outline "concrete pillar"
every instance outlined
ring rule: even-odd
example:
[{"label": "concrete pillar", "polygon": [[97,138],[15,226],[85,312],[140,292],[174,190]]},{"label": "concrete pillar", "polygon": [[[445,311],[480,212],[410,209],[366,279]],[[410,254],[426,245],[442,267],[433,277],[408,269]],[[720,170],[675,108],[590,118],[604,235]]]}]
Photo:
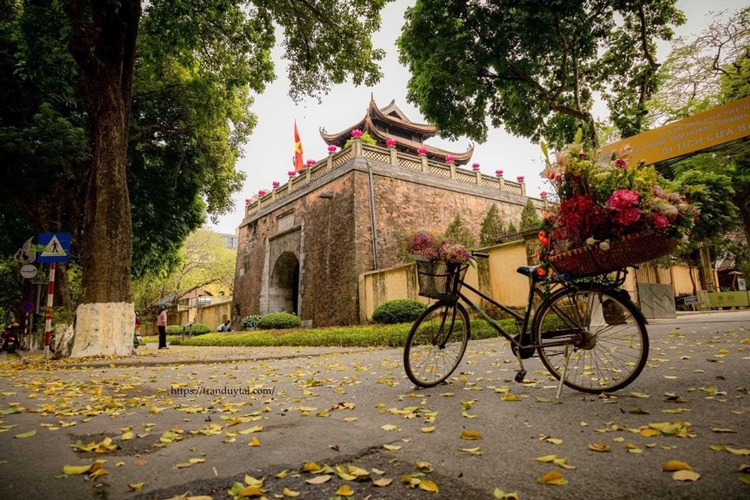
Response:
[{"label": "concrete pillar", "polygon": [[332,151],[328,156],[326,161],[327,161],[326,171],[331,171],[333,168],[333,160],[332,158],[334,153]]},{"label": "concrete pillar", "polygon": [[389,147],[390,159],[390,164],[393,165],[397,165],[398,163],[397,151],[395,147],[391,147],[390,149]]},{"label": "concrete pillar", "polygon": [[475,169],[476,183],[477,185],[481,185],[482,177],[482,175],[479,169],[477,169],[476,171]]},{"label": "concrete pillar", "polygon": [[520,184],[521,188],[521,193],[524,197],[526,194],[526,187],[525,182],[522,181]]},{"label": "concrete pillar", "polygon": [[362,143],[360,138],[359,138],[354,137],[352,143],[352,148],[353,156],[356,157],[362,157],[363,155]]},{"label": "concrete pillar", "polygon": [[496,176],[499,182],[499,187],[500,191],[504,191],[505,189],[505,181],[503,175],[504,174],[496,174]]},{"label": "concrete pillar", "polygon": [[426,155],[420,155],[421,163],[421,171],[425,173],[429,172],[428,160]]},{"label": "concrete pillar", "polygon": [[450,177],[451,179],[455,179],[456,177],[456,167],[455,162],[448,162],[448,165],[450,169]]}]

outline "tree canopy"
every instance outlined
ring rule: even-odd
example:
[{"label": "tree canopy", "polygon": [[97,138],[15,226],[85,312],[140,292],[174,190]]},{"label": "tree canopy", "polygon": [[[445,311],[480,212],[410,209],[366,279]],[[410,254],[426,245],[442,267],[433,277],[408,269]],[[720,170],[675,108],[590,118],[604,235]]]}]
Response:
[{"label": "tree canopy", "polygon": [[486,140],[489,125],[504,126],[508,132],[538,141],[543,135],[554,147],[569,142],[579,124],[587,128],[590,143],[598,144],[597,127],[591,110],[594,92],[600,92],[609,107],[611,119],[624,137],[641,131],[645,124],[646,103],[658,86],[655,41],[672,39],[672,28],[685,22],[684,14],[675,7],[676,0],[657,0],[646,2],[622,0],[558,0],[543,2],[532,0],[492,0],[484,2],[467,2],[460,0],[417,0],[416,5],[406,11],[406,23],[398,43],[402,62],[408,66],[412,75],[408,87],[408,97],[439,130],[442,135],[451,138],[464,135],[479,141]]}]

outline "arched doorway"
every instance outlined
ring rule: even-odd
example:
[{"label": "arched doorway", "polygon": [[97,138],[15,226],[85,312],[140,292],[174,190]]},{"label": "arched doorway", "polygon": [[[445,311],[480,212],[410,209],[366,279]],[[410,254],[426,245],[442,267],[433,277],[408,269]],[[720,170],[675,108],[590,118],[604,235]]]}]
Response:
[{"label": "arched doorway", "polygon": [[297,257],[291,252],[284,252],[279,257],[274,265],[271,280],[271,286],[269,292],[269,306],[270,312],[289,312],[299,315],[298,306],[299,284],[300,269]]}]

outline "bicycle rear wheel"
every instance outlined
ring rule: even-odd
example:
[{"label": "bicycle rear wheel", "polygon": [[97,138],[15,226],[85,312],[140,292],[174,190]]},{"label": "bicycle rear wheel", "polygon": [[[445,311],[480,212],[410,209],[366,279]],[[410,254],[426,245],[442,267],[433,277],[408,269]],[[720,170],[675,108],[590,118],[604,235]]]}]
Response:
[{"label": "bicycle rear wheel", "polygon": [[407,376],[415,385],[423,387],[431,387],[439,384],[447,379],[453,372],[459,364],[464,354],[470,333],[469,317],[464,307],[456,302],[438,302],[427,308],[424,312],[415,322],[407,338],[404,354],[404,365]]},{"label": "bicycle rear wheel", "polygon": [[[606,290],[563,289],[553,294],[537,311],[534,330],[535,339],[542,362],[552,375],[559,380],[565,372],[564,384],[582,392],[598,394],[604,392],[613,392],[623,388],[635,380],[644,368],[648,356],[649,344],[645,323],[635,305],[619,292]],[[570,350],[566,361],[566,347]]]}]

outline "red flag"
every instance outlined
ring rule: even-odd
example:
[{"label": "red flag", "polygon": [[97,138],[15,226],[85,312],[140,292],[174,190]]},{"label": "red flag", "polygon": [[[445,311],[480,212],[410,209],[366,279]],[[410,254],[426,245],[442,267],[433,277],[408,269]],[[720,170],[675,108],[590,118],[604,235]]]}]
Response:
[{"label": "red flag", "polygon": [[294,163],[296,172],[303,170],[303,151],[302,146],[297,127],[296,121],[295,119],[294,128],[295,154],[295,159]]}]

